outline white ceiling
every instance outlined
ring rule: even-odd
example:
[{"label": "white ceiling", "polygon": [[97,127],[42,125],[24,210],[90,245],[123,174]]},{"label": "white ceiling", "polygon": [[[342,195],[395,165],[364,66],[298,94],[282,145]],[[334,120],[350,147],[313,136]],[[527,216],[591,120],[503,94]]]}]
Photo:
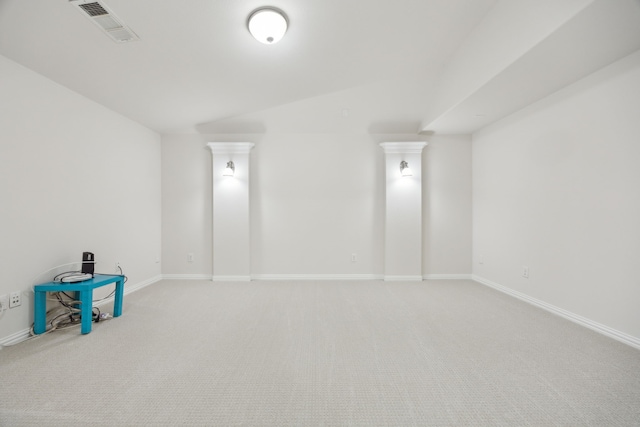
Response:
[{"label": "white ceiling", "polygon": [[[140,37],[140,41],[121,44],[112,41],[65,0],[0,0],[0,53],[101,104],[161,133],[192,132],[217,120],[340,92],[326,108],[337,115],[347,108],[351,113],[387,117],[390,104],[399,107],[389,120],[412,119],[417,127],[421,119],[416,98],[430,86],[447,57],[480,20],[495,0],[274,0],[265,2],[261,0],[111,0],[102,1]],[[251,11],[263,5],[277,6],[287,13],[290,23],[288,32],[279,44],[267,46],[253,40],[246,27],[246,20]],[[382,88],[383,96],[357,104],[347,90],[361,87]],[[395,86],[399,87],[397,96],[387,95]],[[407,86],[421,90],[415,93],[405,90]]]},{"label": "white ceiling", "polygon": [[[505,11],[504,2],[492,10],[492,19],[484,20],[468,38],[467,42],[456,54],[456,59],[462,58],[462,64],[451,61],[444,70],[443,81],[465,69],[473,69],[476,76],[450,79],[459,86],[466,86],[466,90],[461,91],[451,88],[445,92],[444,102],[440,102],[440,110],[432,108],[432,114],[427,116],[421,127],[426,132],[468,134],[533,103],[640,49],[640,0],[563,0],[556,3],[552,14],[544,7],[524,11],[521,5],[516,14],[512,9],[508,14],[493,13],[498,9]],[[504,21],[510,21],[519,31],[513,32],[506,43],[495,36],[504,39],[504,33],[494,30],[507,26]],[[483,72],[483,65],[491,64],[491,73]],[[464,50],[470,46],[474,54],[464,56]],[[482,54],[493,59],[480,61],[476,58]],[[495,51],[502,51],[504,55],[496,56]],[[494,33],[487,36],[486,29]],[[534,11],[541,15],[535,18]],[[475,81],[478,75],[482,81]]]},{"label": "white ceiling", "polygon": [[[139,41],[121,44],[113,42],[66,0],[0,0],[0,54],[5,56],[75,91],[160,133],[336,132],[415,133],[424,128],[425,117],[447,64],[467,39],[498,6],[496,0],[261,0],[101,0],[140,37]],[[278,7],[287,13],[291,26],[282,41],[275,45],[265,45],[253,40],[246,28],[246,20],[251,11],[265,5]],[[504,0],[500,3],[559,4],[578,10],[594,0]],[[614,0],[630,2],[637,5],[637,0]]]}]

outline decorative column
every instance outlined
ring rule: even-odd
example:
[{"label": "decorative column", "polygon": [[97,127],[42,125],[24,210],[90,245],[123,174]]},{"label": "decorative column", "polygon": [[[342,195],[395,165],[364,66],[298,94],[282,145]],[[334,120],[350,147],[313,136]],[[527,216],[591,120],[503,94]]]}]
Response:
[{"label": "decorative column", "polygon": [[421,141],[416,142],[385,142],[380,144],[385,154],[386,176],[385,255],[384,281],[399,280],[422,281],[422,193],[421,178],[422,150],[428,143]]},{"label": "decorative column", "polygon": [[249,180],[249,153],[255,144],[247,142],[211,142],[207,144],[212,152],[213,196],[213,281],[251,281],[250,256]]}]

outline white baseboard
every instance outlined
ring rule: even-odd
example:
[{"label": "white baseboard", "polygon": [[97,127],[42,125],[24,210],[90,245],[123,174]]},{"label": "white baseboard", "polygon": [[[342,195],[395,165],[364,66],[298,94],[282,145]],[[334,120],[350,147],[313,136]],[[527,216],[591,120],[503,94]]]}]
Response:
[{"label": "white baseboard", "polygon": [[420,275],[386,275],[382,277],[384,281],[422,281],[423,277]]},{"label": "white baseboard", "polygon": [[423,276],[424,281],[425,280],[472,280],[472,275],[470,274],[428,274]]},{"label": "white baseboard", "polygon": [[131,293],[139,290],[150,285],[159,281],[163,279],[162,275],[158,275],[151,278],[135,284],[133,285],[128,285],[130,286],[125,285],[124,294],[125,295],[127,295]]},{"label": "white baseboard", "polygon": [[472,280],[484,285],[526,302],[578,324],[621,342],[635,348],[640,349],[640,338],[629,335],[581,316],[519,292],[476,275],[472,275]]},{"label": "white baseboard", "polygon": [[320,281],[331,280],[358,281],[381,280],[384,276],[371,274],[257,274],[251,276],[251,279],[257,281]]},{"label": "white baseboard", "polygon": [[9,346],[14,345],[26,340],[31,336],[30,331],[31,333],[31,327],[26,329],[22,330],[1,339],[0,340],[0,350],[4,346]]},{"label": "white baseboard", "polygon": [[[31,338],[31,328],[27,328],[6,337],[0,339],[0,347],[5,346],[13,345]],[[125,285],[124,294],[125,296],[141,289],[159,281],[163,278],[160,274],[151,278],[129,286]],[[114,295],[101,301],[95,305],[100,306],[114,302]]]},{"label": "white baseboard", "polygon": [[165,280],[211,280],[212,276],[209,274],[162,274],[162,279]]},{"label": "white baseboard", "polygon": [[356,281],[373,281],[377,280],[394,281],[411,281],[434,280],[472,280],[472,274],[430,274],[422,276],[412,275],[408,276],[402,275],[360,274],[254,274],[250,276],[230,276],[198,274],[162,274],[162,280],[199,280],[228,281],[325,281],[329,280]]},{"label": "white baseboard", "polygon": [[251,276],[251,280],[264,281],[281,281],[298,280],[302,281],[309,280],[342,280],[347,281],[351,280],[366,281],[382,280],[387,281],[411,281],[434,280],[472,280],[472,274],[434,274],[421,276],[415,275],[389,275],[363,274],[317,274],[313,275],[305,274],[257,274]]},{"label": "white baseboard", "polygon": [[214,276],[209,276],[210,279],[215,282],[246,282],[251,281],[251,276],[242,276],[213,275]]}]

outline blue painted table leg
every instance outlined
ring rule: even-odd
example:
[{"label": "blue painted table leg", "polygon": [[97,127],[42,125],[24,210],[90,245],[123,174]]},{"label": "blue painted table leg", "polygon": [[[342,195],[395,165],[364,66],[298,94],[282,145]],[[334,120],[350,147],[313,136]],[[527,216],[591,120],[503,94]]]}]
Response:
[{"label": "blue painted table leg", "polygon": [[81,299],[81,333],[86,334],[90,333],[92,328],[92,289],[87,290],[80,291]]},{"label": "blue painted table leg", "polygon": [[114,312],[113,317],[119,317],[122,313],[123,296],[124,288],[124,279],[120,278],[116,283],[116,289],[114,303]]},{"label": "blue painted table leg", "polygon": [[72,292],[71,296],[75,301],[79,301],[77,303],[73,304],[72,305],[76,308],[81,310],[81,303],[80,305],[81,297],[81,291],[76,291]]},{"label": "blue painted table leg", "polygon": [[40,292],[36,291],[34,294],[34,334],[41,334],[45,332],[46,328],[46,292]]}]

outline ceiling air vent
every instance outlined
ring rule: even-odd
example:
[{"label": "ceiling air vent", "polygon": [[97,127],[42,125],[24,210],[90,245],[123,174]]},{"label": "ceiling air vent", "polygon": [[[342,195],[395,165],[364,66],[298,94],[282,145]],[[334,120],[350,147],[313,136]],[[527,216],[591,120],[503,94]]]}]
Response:
[{"label": "ceiling air vent", "polygon": [[87,18],[100,28],[113,40],[118,43],[130,42],[139,40],[139,37],[118,18],[117,18],[113,12],[109,10],[103,2],[84,0],[69,0],[71,5],[75,7]]}]

